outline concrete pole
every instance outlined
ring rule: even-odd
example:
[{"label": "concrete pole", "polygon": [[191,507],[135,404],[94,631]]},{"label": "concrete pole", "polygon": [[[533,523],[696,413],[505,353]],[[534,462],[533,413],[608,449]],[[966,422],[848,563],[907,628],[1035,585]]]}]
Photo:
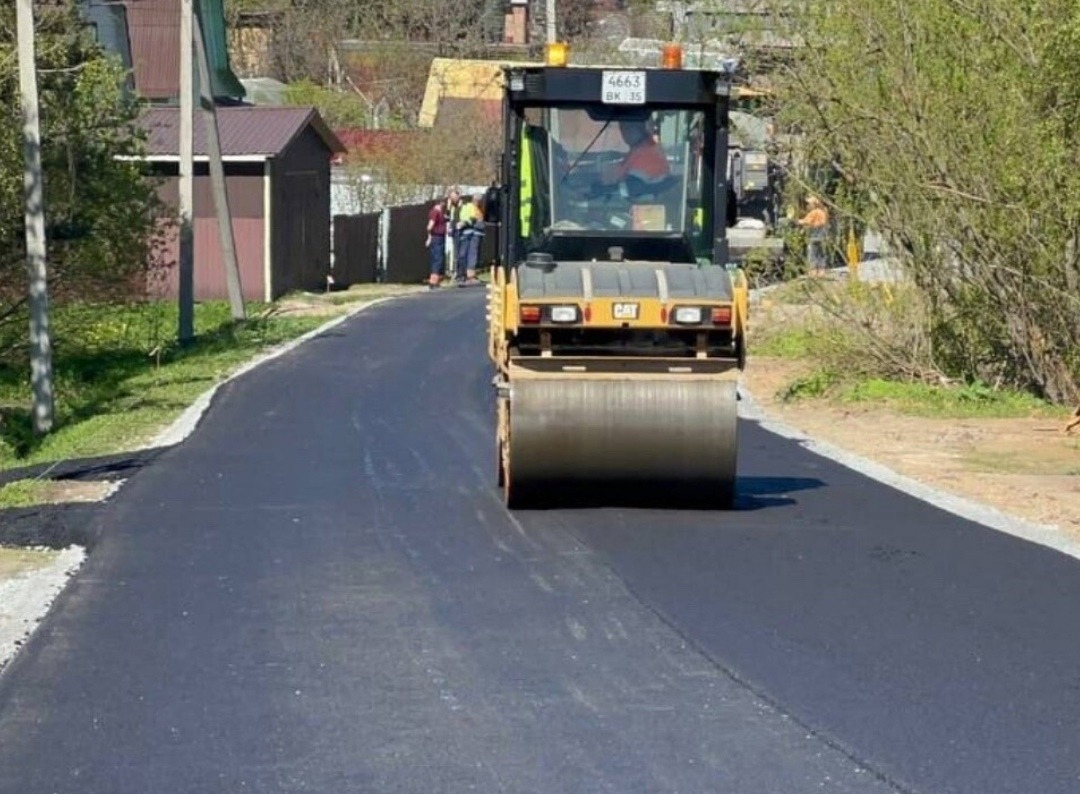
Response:
[{"label": "concrete pole", "polygon": [[211,79],[201,23],[197,17],[193,20],[199,73],[200,99],[205,125],[211,181],[232,318],[237,321],[244,320],[246,316],[226,188]]},{"label": "concrete pole", "polygon": [[387,272],[389,256],[389,246],[391,219],[391,209],[388,207],[383,207],[379,227],[380,236],[379,245],[379,261],[376,279],[379,282],[385,282],[389,279]]},{"label": "concrete pole", "polygon": [[546,43],[553,43],[557,41],[556,18],[556,0],[546,0],[545,16],[546,32]]},{"label": "concrete pole", "polygon": [[178,304],[179,312],[178,339],[181,344],[189,343],[194,337],[194,265],[193,256],[194,234],[193,226],[194,208],[193,138],[194,94],[193,69],[193,0],[181,0],[180,44],[179,135],[179,191]]},{"label": "concrete pole", "polygon": [[41,149],[32,0],[16,0],[18,60],[23,128],[25,215],[25,229],[29,286],[31,379],[33,398],[32,418],[34,431],[40,435],[52,430],[54,415],[52,356],[49,323],[43,177]]}]

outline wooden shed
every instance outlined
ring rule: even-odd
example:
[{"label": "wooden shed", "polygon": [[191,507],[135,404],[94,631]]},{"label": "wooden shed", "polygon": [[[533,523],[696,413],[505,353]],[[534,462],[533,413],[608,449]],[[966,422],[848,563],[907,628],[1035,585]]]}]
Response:
[{"label": "wooden shed", "polygon": [[[331,160],[346,150],[313,108],[232,106],[217,108],[219,134],[243,293],[246,300],[270,301],[291,290],[324,288],[330,267],[331,186]],[[210,180],[204,126],[200,112],[195,123],[195,221],[195,294],[197,300],[223,299],[228,296]],[[159,193],[170,207],[179,207],[179,110],[174,107],[155,107],[147,110],[140,121],[147,134],[147,159],[154,174],[165,179]],[[158,254],[160,264],[170,265],[177,261],[177,240],[174,232],[164,250]],[[176,267],[169,267],[164,291],[167,296],[176,295]]]}]

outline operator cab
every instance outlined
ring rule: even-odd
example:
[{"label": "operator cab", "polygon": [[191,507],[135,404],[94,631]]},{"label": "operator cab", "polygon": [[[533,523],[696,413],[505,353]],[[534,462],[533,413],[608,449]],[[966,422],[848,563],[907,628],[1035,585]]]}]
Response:
[{"label": "operator cab", "polygon": [[[661,69],[605,69],[588,67],[510,69],[506,119],[507,184],[519,186],[507,203],[507,263],[521,262],[534,253],[549,254],[556,261],[608,260],[611,248],[618,248],[625,259],[671,262],[726,264],[726,248],[723,244],[727,200],[726,159],[727,81],[718,73]],[[628,88],[619,92],[608,87],[619,83]]]}]

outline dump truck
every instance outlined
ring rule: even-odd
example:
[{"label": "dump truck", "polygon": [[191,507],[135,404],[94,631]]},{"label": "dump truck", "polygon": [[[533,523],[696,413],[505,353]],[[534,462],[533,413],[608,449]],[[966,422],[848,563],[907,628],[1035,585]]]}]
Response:
[{"label": "dump truck", "polygon": [[546,64],[506,69],[503,105],[503,199],[498,260],[488,290],[488,351],[494,365],[498,482],[509,508],[553,503],[568,495],[650,496],[713,508],[731,508],[735,497],[737,462],[737,377],[745,365],[749,291],[742,270],[729,265],[725,234],[730,192],[726,183],[729,79],[723,72],[682,69],[677,49],[665,48],[663,63],[654,68],[570,66],[550,49]]}]

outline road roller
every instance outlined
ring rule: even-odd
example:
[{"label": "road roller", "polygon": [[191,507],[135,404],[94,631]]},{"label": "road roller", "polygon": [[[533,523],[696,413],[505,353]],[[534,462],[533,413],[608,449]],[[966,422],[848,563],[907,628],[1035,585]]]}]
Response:
[{"label": "road roller", "polygon": [[675,502],[727,509],[735,499],[737,464],[737,378],[745,364],[748,293],[745,275],[729,262],[726,241],[730,191],[726,181],[728,113],[731,79],[722,72],[682,68],[677,48],[668,47],[656,68],[568,66],[563,45],[549,45],[545,64],[507,67],[504,71],[502,185],[499,255],[488,290],[488,347],[495,369],[498,483],[510,508],[558,504],[564,498]]}]

